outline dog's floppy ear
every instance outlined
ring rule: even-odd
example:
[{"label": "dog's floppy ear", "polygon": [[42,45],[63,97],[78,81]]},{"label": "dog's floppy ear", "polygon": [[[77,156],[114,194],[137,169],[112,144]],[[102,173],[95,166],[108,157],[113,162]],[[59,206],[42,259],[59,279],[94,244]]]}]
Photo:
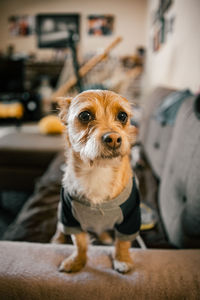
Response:
[{"label": "dog's floppy ear", "polygon": [[129,129],[129,133],[131,138],[131,146],[134,146],[135,142],[136,142],[138,133],[139,133],[139,129],[135,126],[131,125]]},{"label": "dog's floppy ear", "polygon": [[72,98],[70,97],[65,98],[63,97],[59,97],[58,99],[59,111],[60,109],[59,117],[63,124],[64,122],[65,126],[66,124],[67,113],[72,100]]}]

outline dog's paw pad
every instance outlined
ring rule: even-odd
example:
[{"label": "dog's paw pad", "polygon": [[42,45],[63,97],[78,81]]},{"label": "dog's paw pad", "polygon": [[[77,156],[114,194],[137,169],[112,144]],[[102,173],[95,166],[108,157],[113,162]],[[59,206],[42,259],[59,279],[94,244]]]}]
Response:
[{"label": "dog's paw pad", "polygon": [[127,262],[125,262],[114,259],[113,262],[113,266],[116,271],[120,273],[126,273],[130,271],[131,269],[132,271],[133,265],[134,264]]}]

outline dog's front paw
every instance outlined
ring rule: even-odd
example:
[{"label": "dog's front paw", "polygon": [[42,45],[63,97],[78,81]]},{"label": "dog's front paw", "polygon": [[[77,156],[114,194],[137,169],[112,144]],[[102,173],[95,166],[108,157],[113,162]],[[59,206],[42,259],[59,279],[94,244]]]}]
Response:
[{"label": "dog's front paw", "polygon": [[68,273],[73,272],[77,272],[81,270],[85,265],[86,263],[86,259],[81,258],[77,256],[71,255],[71,256],[64,260],[61,264],[59,268],[59,271],[62,272],[66,272]]},{"label": "dog's front paw", "polygon": [[113,262],[113,267],[117,272],[122,273],[123,273],[123,274],[128,272],[132,270],[133,268],[133,263],[131,260],[130,262],[120,261],[116,259],[114,259]]}]

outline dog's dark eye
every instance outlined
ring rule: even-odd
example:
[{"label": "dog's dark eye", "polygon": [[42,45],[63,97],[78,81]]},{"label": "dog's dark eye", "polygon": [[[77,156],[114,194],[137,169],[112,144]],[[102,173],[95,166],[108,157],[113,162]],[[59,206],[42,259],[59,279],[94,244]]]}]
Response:
[{"label": "dog's dark eye", "polygon": [[119,112],[117,116],[117,119],[123,124],[125,124],[126,123],[128,118],[127,113],[123,112]]},{"label": "dog's dark eye", "polygon": [[90,112],[86,111],[84,111],[80,113],[78,117],[81,122],[86,123],[90,122],[93,118],[93,116]]}]

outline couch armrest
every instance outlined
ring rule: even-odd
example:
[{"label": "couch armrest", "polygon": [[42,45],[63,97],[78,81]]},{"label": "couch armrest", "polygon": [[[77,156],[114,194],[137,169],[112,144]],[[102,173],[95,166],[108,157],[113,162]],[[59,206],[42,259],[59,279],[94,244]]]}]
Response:
[{"label": "couch armrest", "polygon": [[72,245],[60,245],[40,244],[16,242],[0,242],[0,295],[1,299],[18,299],[22,300],[31,299],[55,300],[60,299],[110,299],[151,299],[198,299],[200,292],[200,250],[138,250],[132,249],[132,253],[135,263],[135,268],[131,273],[124,275],[120,274],[113,270],[110,255],[114,251],[113,247],[97,246],[91,246],[88,254],[89,260],[85,268],[80,272],[74,274],[58,273],[58,267],[62,260],[71,254],[74,249]]}]

